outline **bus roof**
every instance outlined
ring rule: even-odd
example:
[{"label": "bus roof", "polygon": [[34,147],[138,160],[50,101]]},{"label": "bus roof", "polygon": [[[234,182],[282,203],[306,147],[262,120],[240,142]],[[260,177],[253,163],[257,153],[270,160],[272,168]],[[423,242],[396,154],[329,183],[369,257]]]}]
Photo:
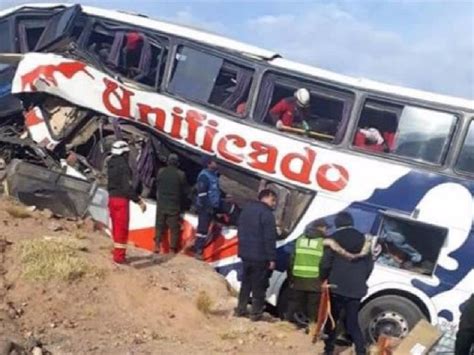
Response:
[{"label": "bus roof", "polygon": [[[86,14],[98,16],[112,20],[116,20],[174,35],[178,35],[192,40],[238,52],[254,58],[266,60],[272,65],[278,68],[286,69],[336,83],[350,86],[354,88],[373,91],[384,94],[388,94],[421,100],[455,107],[474,112],[474,100],[467,99],[439,94],[415,89],[392,85],[363,78],[356,78],[340,74],[327,70],[299,63],[282,58],[275,52],[263,49],[215,34],[209,32],[150,18],[140,14],[135,14],[80,5]],[[62,6],[69,7],[73,4],[34,3],[21,5],[0,11],[0,18],[23,8],[46,8]]]},{"label": "bus roof", "polygon": [[327,70],[303,64],[282,58],[276,58],[270,61],[276,67],[290,70],[336,83],[350,86],[358,89],[374,91],[384,94],[388,94],[421,100],[455,107],[474,112],[474,100],[445,95],[404,87],[379,82],[364,78],[357,78],[337,73]]},{"label": "bus roof", "polygon": [[[267,60],[278,56],[277,53],[254,46],[250,45],[222,36],[205,31],[196,29],[159,20],[152,19],[140,14],[135,14],[114,10],[110,10],[94,7],[81,5],[82,10],[86,14],[123,22],[159,31],[165,33],[176,35],[200,42],[238,52],[253,57]],[[46,9],[60,6],[69,7],[74,4],[54,3],[33,3],[20,5],[1,11],[0,12],[0,17],[2,17],[19,10],[23,8],[41,8]]]}]

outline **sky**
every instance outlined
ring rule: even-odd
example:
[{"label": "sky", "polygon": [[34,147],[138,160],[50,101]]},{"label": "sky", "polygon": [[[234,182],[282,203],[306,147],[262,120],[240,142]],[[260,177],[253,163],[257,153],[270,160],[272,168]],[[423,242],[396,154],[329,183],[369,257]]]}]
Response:
[{"label": "sky", "polygon": [[[348,75],[455,96],[474,99],[474,0],[328,0],[324,1],[284,0],[275,1],[261,0],[243,0],[239,1],[225,0],[164,1],[154,0],[78,0],[62,2],[78,2],[82,4],[141,13],[153,18],[166,20],[207,30],[278,52],[285,58]],[[16,0],[0,0],[0,9],[24,2]]]}]

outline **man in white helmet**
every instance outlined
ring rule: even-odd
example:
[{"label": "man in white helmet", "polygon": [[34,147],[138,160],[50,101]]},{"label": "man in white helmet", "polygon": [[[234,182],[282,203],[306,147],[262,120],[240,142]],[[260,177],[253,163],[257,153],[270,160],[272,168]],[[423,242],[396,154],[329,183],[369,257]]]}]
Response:
[{"label": "man in white helmet", "polygon": [[119,140],[113,143],[111,151],[112,155],[107,165],[108,186],[109,199],[108,206],[112,224],[112,234],[114,243],[113,256],[114,263],[122,264],[126,262],[126,250],[128,241],[129,223],[129,206],[130,200],[139,204],[143,213],[146,209],[146,204],[137,194],[132,185],[132,172],[128,163],[128,155],[130,150],[127,142]]},{"label": "man in white helmet", "polygon": [[310,94],[308,90],[304,88],[296,90],[293,97],[287,97],[282,99],[271,108],[269,112],[272,119],[278,129],[282,128],[285,126],[292,127],[298,124],[302,124],[303,126],[307,126],[307,120],[309,116]]}]

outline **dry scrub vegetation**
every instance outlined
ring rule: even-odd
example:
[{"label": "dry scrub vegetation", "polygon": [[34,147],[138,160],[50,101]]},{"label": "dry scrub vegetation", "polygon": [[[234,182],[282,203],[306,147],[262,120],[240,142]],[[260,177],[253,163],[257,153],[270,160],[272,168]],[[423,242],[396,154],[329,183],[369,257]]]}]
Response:
[{"label": "dry scrub vegetation", "polygon": [[41,239],[25,240],[20,245],[21,252],[22,272],[23,277],[29,280],[42,281],[58,280],[65,281],[71,281],[80,278],[93,271],[93,267],[89,264],[82,254],[87,250],[81,244],[74,240],[56,237],[45,237]]}]

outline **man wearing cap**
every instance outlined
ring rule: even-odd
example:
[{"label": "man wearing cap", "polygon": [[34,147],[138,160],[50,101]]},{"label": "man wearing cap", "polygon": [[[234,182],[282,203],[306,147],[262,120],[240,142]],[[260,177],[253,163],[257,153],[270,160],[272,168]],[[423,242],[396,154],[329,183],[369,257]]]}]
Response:
[{"label": "man wearing cap", "polygon": [[308,90],[304,88],[296,90],[293,97],[287,97],[282,99],[271,108],[269,112],[272,119],[278,129],[282,129],[284,126],[293,127],[296,123],[301,124],[306,127],[308,126],[307,121],[309,116],[310,94]]},{"label": "man wearing cap", "polygon": [[108,205],[112,226],[112,234],[114,242],[113,257],[114,262],[121,264],[126,263],[126,250],[128,241],[129,221],[129,200],[138,203],[143,213],[146,209],[146,205],[133,188],[132,183],[132,172],[128,163],[129,147],[127,142],[119,140],[113,143],[111,153],[112,155],[107,164],[108,187],[109,199]]},{"label": "man wearing cap", "polygon": [[168,227],[171,235],[170,252],[177,253],[180,234],[180,215],[183,210],[183,203],[188,193],[188,184],[184,172],[178,168],[179,160],[177,154],[171,153],[168,157],[167,166],[159,170],[156,181],[157,183],[157,203],[156,226],[155,249],[155,253],[160,253],[160,245],[165,228]]},{"label": "man wearing cap", "polygon": [[206,155],[202,157],[202,162],[203,170],[198,174],[196,187],[197,191],[196,206],[198,214],[198,223],[195,246],[195,255],[197,259],[202,259],[203,251],[206,241],[210,224],[215,213],[222,208],[222,192],[220,188],[217,163],[214,156]]},{"label": "man wearing cap", "polygon": [[324,219],[318,219],[308,224],[305,229],[303,234],[296,241],[294,250],[291,256],[288,271],[288,281],[291,290],[287,316],[289,321],[294,322],[299,322],[295,317],[296,314],[303,314],[307,320],[311,322],[315,320],[315,316],[317,311],[320,297],[320,290],[321,282],[319,278],[319,265],[323,256],[324,246],[323,241],[328,225]]}]

